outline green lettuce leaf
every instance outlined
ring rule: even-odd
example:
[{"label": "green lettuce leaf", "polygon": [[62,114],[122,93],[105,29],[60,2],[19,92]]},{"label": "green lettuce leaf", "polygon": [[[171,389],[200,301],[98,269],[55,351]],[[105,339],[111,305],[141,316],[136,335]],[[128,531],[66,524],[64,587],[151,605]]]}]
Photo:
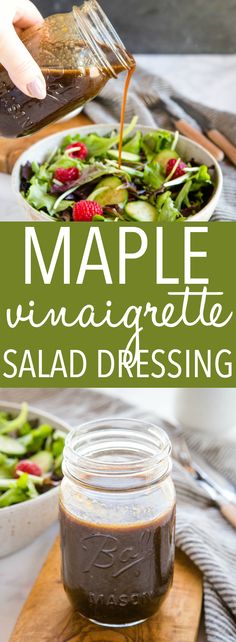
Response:
[{"label": "green lettuce leaf", "polygon": [[26,447],[27,452],[36,452],[42,449],[45,441],[47,437],[51,435],[53,430],[52,425],[44,424],[35,429],[32,429],[30,433],[26,434],[18,440]]},{"label": "green lettuce leaf", "polygon": [[54,441],[52,445],[52,453],[55,458],[62,454],[64,447],[65,443],[65,439],[62,437],[60,437]]},{"label": "green lettuce leaf", "polygon": [[[51,167],[49,168],[47,163],[40,165],[35,161],[33,161],[32,164],[32,169],[37,179],[47,183],[51,182],[53,174]],[[31,181],[29,182],[32,182],[32,178]]]},{"label": "green lettuce leaf", "polygon": [[142,143],[142,148],[148,160],[152,160],[158,152],[164,149],[171,149],[172,144],[174,140],[174,134],[170,132],[161,129],[149,133],[143,136]]},{"label": "green lettuce leaf", "polygon": [[[86,136],[82,136],[82,137],[78,134],[71,136],[67,136],[63,141],[61,149],[64,150],[67,145],[78,141],[82,141],[86,146],[88,150],[89,157],[96,157],[105,155],[110,148],[119,143],[120,135],[119,133],[114,135],[115,136],[107,137],[101,136],[96,133],[91,133]],[[137,117],[134,117],[131,122],[124,130],[123,137],[123,141],[127,138],[136,125],[137,123]]]},{"label": "green lettuce leaf", "polygon": [[137,131],[135,135],[124,145],[122,147],[123,151],[130,152],[135,154],[139,154],[141,149],[141,145],[142,135],[140,131]]},{"label": "green lettuce leaf", "polygon": [[[27,194],[26,199],[28,203],[38,210],[46,209],[49,215],[53,216],[55,213],[54,207],[57,200],[58,200],[56,196],[47,193],[47,183],[40,183],[35,176],[35,179],[33,183],[30,187]],[[62,199],[56,209],[57,212],[62,211],[73,205],[74,201],[72,201]]]},{"label": "green lettuce leaf", "polygon": [[188,180],[183,186],[175,200],[175,206],[177,210],[181,211],[183,205],[186,205],[186,207],[190,207],[190,202],[188,196],[189,192],[191,188],[192,182],[191,180]]},{"label": "green lettuce leaf", "polygon": [[143,179],[145,184],[155,189],[159,189],[162,185],[165,179],[163,171],[161,166],[158,162],[152,161],[150,161],[150,162],[146,164],[144,171]]},{"label": "green lettuce leaf", "polygon": [[2,453],[0,453],[0,478],[6,479],[8,478],[12,478],[14,470],[15,467],[18,462],[18,458],[12,458],[8,457]]},{"label": "green lettuce leaf", "polygon": [[206,165],[201,165],[199,168],[198,172],[195,174],[194,175],[194,180],[198,182],[199,183],[211,183],[211,177],[209,173],[208,168]]},{"label": "green lettuce leaf", "polygon": [[17,480],[13,480],[9,483],[9,487],[0,497],[0,508],[6,507],[32,499],[38,496],[38,493],[32,481],[31,481],[26,473],[23,473]]},{"label": "green lettuce leaf", "polygon": [[172,199],[170,190],[158,196],[156,203],[157,214],[158,214],[157,218],[158,222],[171,222],[176,221],[176,219],[180,217],[180,213],[176,207]]},{"label": "green lettuce leaf", "polygon": [[77,167],[80,172],[83,169],[84,165],[79,159],[74,159],[70,157],[66,154],[59,154],[54,158],[54,162],[53,163],[50,167],[50,171],[51,171],[53,175],[57,168],[63,168],[65,169],[73,167]]},{"label": "green lettuce leaf", "polygon": [[26,423],[28,415],[28,404],[26,403],[22,403],[21,409],[19,414],[13,419],[9,420],[7,420],[0,425],[0,434],[6,434],[21,429],[24,424]]}]

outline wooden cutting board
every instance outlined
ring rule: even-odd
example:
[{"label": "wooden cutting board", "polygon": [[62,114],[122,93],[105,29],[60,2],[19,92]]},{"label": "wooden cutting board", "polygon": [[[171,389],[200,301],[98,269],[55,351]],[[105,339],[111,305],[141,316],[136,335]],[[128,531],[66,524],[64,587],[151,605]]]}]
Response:
[{"label": "wooden cutting board", "polygon": [[177,550],[173,587],[158,614],[141,625],[126,628],[112,629],[97,626],[89,622],[73,612],[63,588],[60,578],[60,553],[59,540],[57,540],[53,547],[27,600],[21,612],[10,640],[10,642],[195,642],[197,637],[202,603],[202,581],[200,572],[183,553]]},{"label": "wooden cutting board", "polygon": [[54,133],[75,127],[91,124],[91,120],[84,114],[82,113],[77,116],[69,120],[59,122],[49,125],[40,131],[33,135],[21,138],[6,138],[0,137],[0,172],[8,173],[10,174],[15,163],[20,154],[34,143],[41,139]]}]

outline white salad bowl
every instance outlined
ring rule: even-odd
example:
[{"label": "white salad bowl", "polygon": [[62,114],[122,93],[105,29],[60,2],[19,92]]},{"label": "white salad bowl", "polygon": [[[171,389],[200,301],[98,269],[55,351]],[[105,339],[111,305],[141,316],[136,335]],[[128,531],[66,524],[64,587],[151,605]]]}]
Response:
[{"label": "white salad bowl", "polygon": [[[58,514],[58,493],[59,487],[55,487],[41,495],[28,501],[0,509],[0,558],[9,555],[29,544],[46,529],[56,521]],[[29,407],[29,419],[38,418],[41,423],[50,423],[54,429],[58,429],[66,434],[71,429],[68,425],[55,417],[36,408]],[[21,406],[18,404],[0,401],[0,412],[3,411],[19,414]]]},{"label": "white salad bowl", "polygon": [[[51,222],[56,221],[46,213],[38,211],[27,202],[20,192],[20,169],[27,161],[31,162],[36,161],[39,163],[43,162],[49,153],[59,146],[64,137],[68,135],[73,135],[79,132],[82,136],[96,131],[99,135],[106,135],[111,129],[111,125],[96,124],[65,130],[44,138],[24,151],[18,159],[13,169],[12,178],[12,186],[19,203],[24,210],[28,219],[32,221]],[[197,164],[205,164],[208,166],[214,166],[215,177],[215,189],[208,203],[196,214],[187,218],[186,221],[197,222],[208,221],[212,215],[216,207],[222,190],[223,180],[221,169],[214,157],[206,150],[201,146],[188,138],[180,135],[178,141],[176,149],[180,155],[184,160],[194,158]],[[137,126],[134,131],[140,130],[146,133],[153,130],[153,128],[141,126]]]}]

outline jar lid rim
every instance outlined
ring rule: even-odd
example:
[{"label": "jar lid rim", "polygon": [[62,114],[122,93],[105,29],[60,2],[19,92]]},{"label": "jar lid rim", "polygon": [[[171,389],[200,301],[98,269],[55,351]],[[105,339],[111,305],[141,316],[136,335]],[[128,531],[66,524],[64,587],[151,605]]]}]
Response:
[{"label": "jar lid rim", "polygon": [[[85,471],[94,472],[94,474],[103,476],[109,467],[109,477],[113,476],[120,477],[128,475],[133,476],[139,472],[150,472],[160,466],[163,468],[163,464],[170,458],[171,452],[171,443],[167,434],[163,429],[156,424],[141,419],[120,417],[107,417],[86,422],[71,430],[66,439],[64,455],[65,460],[69,465],[81,471]],[[119,442],[119,449],[126,448],[128,454],[128,442],[130,436],[140,441],[139,457],[130,459],[126,456],[123,462],[119,456],[118,461],[114,461],[114,457],[109,460],[109,456],[104,460],[103,456],[100,461],[93,455],[88,455],[88,446],[95,434],[100,435],[101,440],[109,437],[114,438],[119,433],[120,437],[127,440]],[[141,455],[143,445],[143,458]],[[130,447],[130,453],[133,451]]]},{"label": "jar lid rim", "polygon": [[[127,70],[134,66],[134,59],[127,51],[124,44],[110,21],[97,0],[85,0],[81,6],[73,5],[72,12],[78,28],[85,38],[96,57],[97,61],[101,66],[101,68],[107,69],[111,76],[116,78],[117,74],[114,67],[110,63],[102,48],[104,44],[108,45],[115,55],[117,62],[122,68]],[[99,35],[101,39],[100,43],[97,37]]]}]

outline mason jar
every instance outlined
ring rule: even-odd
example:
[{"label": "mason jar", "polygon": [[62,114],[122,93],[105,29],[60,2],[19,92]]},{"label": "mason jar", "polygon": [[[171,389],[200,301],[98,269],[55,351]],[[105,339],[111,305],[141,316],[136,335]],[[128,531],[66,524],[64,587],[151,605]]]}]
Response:
[{"label": "mason jar", "polygon": [[118,35],[96,0],[88,0],[80,7],[74,6],[72,12],[52,15],[46,18],[43,23],[26,29],[21,34],[22,41],[40,67],[46,80],[47,94],[45,100],[39,100],[25,95],[14,85],[5,69],[0,64],[0,135],[8,137],[19,137],[31,134],[51,122],[57,120],[76,108],[83,105],[97,95],[111,77],[117,77],[120,72],[130,69],[136,65],[133,57],[128,53]]},{"label": "mason jar", "polygon": [[172,584],[175,546],[175,491],[171,476],[171,445],[166,433],[156,425],[135,420],[111,418],[83,424],[68,435],[65,444],[63,469],[64,475],[60,492],[60,513],[62,572],[64,588],[74,608],[82,615],[95,623],[111,627],[128,626],[141,623],[157,611]]}]

